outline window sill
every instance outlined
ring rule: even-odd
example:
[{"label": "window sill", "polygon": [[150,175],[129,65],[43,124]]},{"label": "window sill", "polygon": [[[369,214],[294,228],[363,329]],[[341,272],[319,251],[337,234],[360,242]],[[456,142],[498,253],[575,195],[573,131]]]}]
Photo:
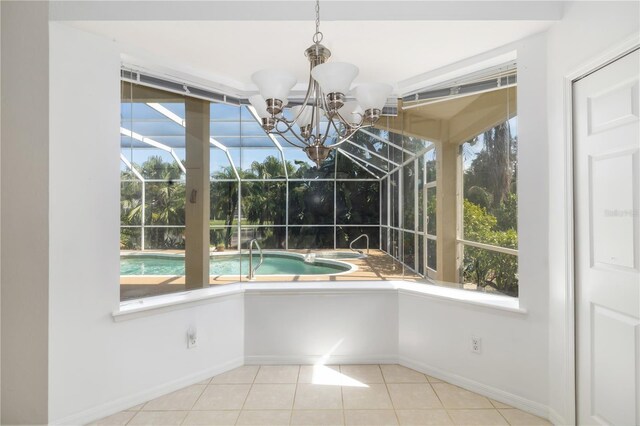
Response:
[{"label": "window sill", "polygon": [[113,320],[118,322],[161,313],[214,302],[220,299],[241,294],[254,295],[320,294],[344,294],[397,293],[450,301],[476,306],[522,314],[526,315],[527,311],[519,306],[519,299],[511,297],[448,287],[443,285],[402,281],[355,281],[351,282],[339,282],[276,283],[272,282],[248,283],[238,283],[179,293],[138,299],[121,303],[118,310],[112,313]]},{"label": "window sill", "polygon": [[520,303],[518,298],[457,288],[453,288],[447,283],[436,284],[439,283],[434,280],[430,280],[435,284],[407,282],[402,281],[397,283],[398,292],[402,294],[406,294],[456,302],[473,305],[486,308],[495,309],[521,314],[527,314],[526,309],[520,307]]},{"label": "window sill", "polygon": [[228,297],[244,293],[241,284],[229,284],[227,285],[207,288],[157,296],[144,298],[121,302],[118,310],[112,313],[113,320],[117,322],[131,319],[148,316],[193,306],[209,303],[217,299]]}]

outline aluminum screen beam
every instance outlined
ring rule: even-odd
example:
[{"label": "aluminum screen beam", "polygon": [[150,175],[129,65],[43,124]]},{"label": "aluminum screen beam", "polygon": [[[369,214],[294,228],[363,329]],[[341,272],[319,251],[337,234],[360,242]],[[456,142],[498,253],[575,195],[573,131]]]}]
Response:
[{"label": "aluminum screen beam", "polygon": [[[147,103],[147,105],[161,114],[178,124],[185,128],[186,128],[186,121],[179,116],[158,103]],[[240,180],[240,176],[229,152],[226,146],[216,140],[212,136],[209,139],[211,145],[222,150],[225,154],[234,173],[238,181]]]},{"label": "aluminum screen beam", "polygon": [[385,139],[379,136],[364,129],[359,129],[359,131],[360,131],[367,135],[372,137],[377,140],[386,144],[407,154],[414,156],[417,154],[404,148],[396,145]]},{"label": "aluminum screen beam", "polygon": [[145,181],[144,177],[140,174],[138,170],[136,170],[128,159],[122,153],[120,154],[121,160],[127,167],[140,181],[144,183]]},{"label": "aluminum screen beam", "polygon": [[120,127],[120,133],[125,136],[130,137],[138,141],[169,153],[174,159],[183,173],[186,173],[186,170],[182,162],[172,148],[168,146],[149,138],[143,136],[126,128]]},{"label": "aluminum screen beam", "polygon": [[336,150],[345,156],[353,161],[364,170],[369,173],[377,179],[381,177],[375,174],[363,165],[370,166],[380,171],[384,174],[387,172],[380,168],[370,163],[365,160],[359,158],[345,151],[340,148],[336,148]]},{"label": "aluminum screen beam", "polygon": [[393,164],[393,166],[398,166],[399,164],[377,153],[355,143],[350,140],[346,142],[360,149],[373,156],[375,156],[381,159],[386,162]]}]

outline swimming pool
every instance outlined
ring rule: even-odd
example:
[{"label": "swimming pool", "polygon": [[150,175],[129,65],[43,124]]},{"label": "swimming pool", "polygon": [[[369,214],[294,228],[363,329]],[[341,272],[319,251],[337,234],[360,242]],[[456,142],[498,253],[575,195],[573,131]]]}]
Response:
[{"label": "swimming pool", "polygon": [[[356,268],[354,266],[343,262],[317,259],[314,263],[306,263],[303,256],[295,253],[264,253],[264,262],[256,272],[256,276],[265,275],[333,275],[348,272]],[[129,254],[120,256],[120,274],[124,276],[159,275],[176,276],[185,274],[185,261],[183,255],[156,254]],[[249,254],[215,254],[210,257],[210,276],[236,275],[249,275]],[[257,266],[260,260],[259,255],[253,254],[253,265]]]}]

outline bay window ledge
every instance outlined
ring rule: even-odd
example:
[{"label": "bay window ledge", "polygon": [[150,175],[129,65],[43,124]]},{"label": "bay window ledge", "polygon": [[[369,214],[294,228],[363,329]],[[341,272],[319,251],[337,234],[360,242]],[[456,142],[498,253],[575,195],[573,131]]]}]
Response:
[{"label": "bay window ledge", "polygon": [[112,313],[113,320],[118,322],[180,309],[217,302],[232,297],[245,294],[250,295],[321,294],[335,294],[396,293],[471,305],[483,308],[495,309],[520,314],[527,314],[526,310],[520,306],[519,299],[501,295],[454,288],[451,283],[443,283],[431,280],[427,282],[389,281],[318,282],[292,283],[265,282],[255,283],[236,283],[196,290],[120,302],[119,309]]}]

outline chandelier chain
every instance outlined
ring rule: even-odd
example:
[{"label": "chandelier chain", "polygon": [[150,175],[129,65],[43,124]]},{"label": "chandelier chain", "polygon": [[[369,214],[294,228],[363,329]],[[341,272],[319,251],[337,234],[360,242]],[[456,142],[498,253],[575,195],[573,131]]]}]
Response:
[{"label": "chandelier chain", "polygon": [[319,28],[320,26],[320,11],[319,0],[316,0],[315,10],[316,16],[315,24],[316,28],[316,31],[313,37],[313,41],[316,45],[317,44],[321,42],[323,38],[323,35]]}]

